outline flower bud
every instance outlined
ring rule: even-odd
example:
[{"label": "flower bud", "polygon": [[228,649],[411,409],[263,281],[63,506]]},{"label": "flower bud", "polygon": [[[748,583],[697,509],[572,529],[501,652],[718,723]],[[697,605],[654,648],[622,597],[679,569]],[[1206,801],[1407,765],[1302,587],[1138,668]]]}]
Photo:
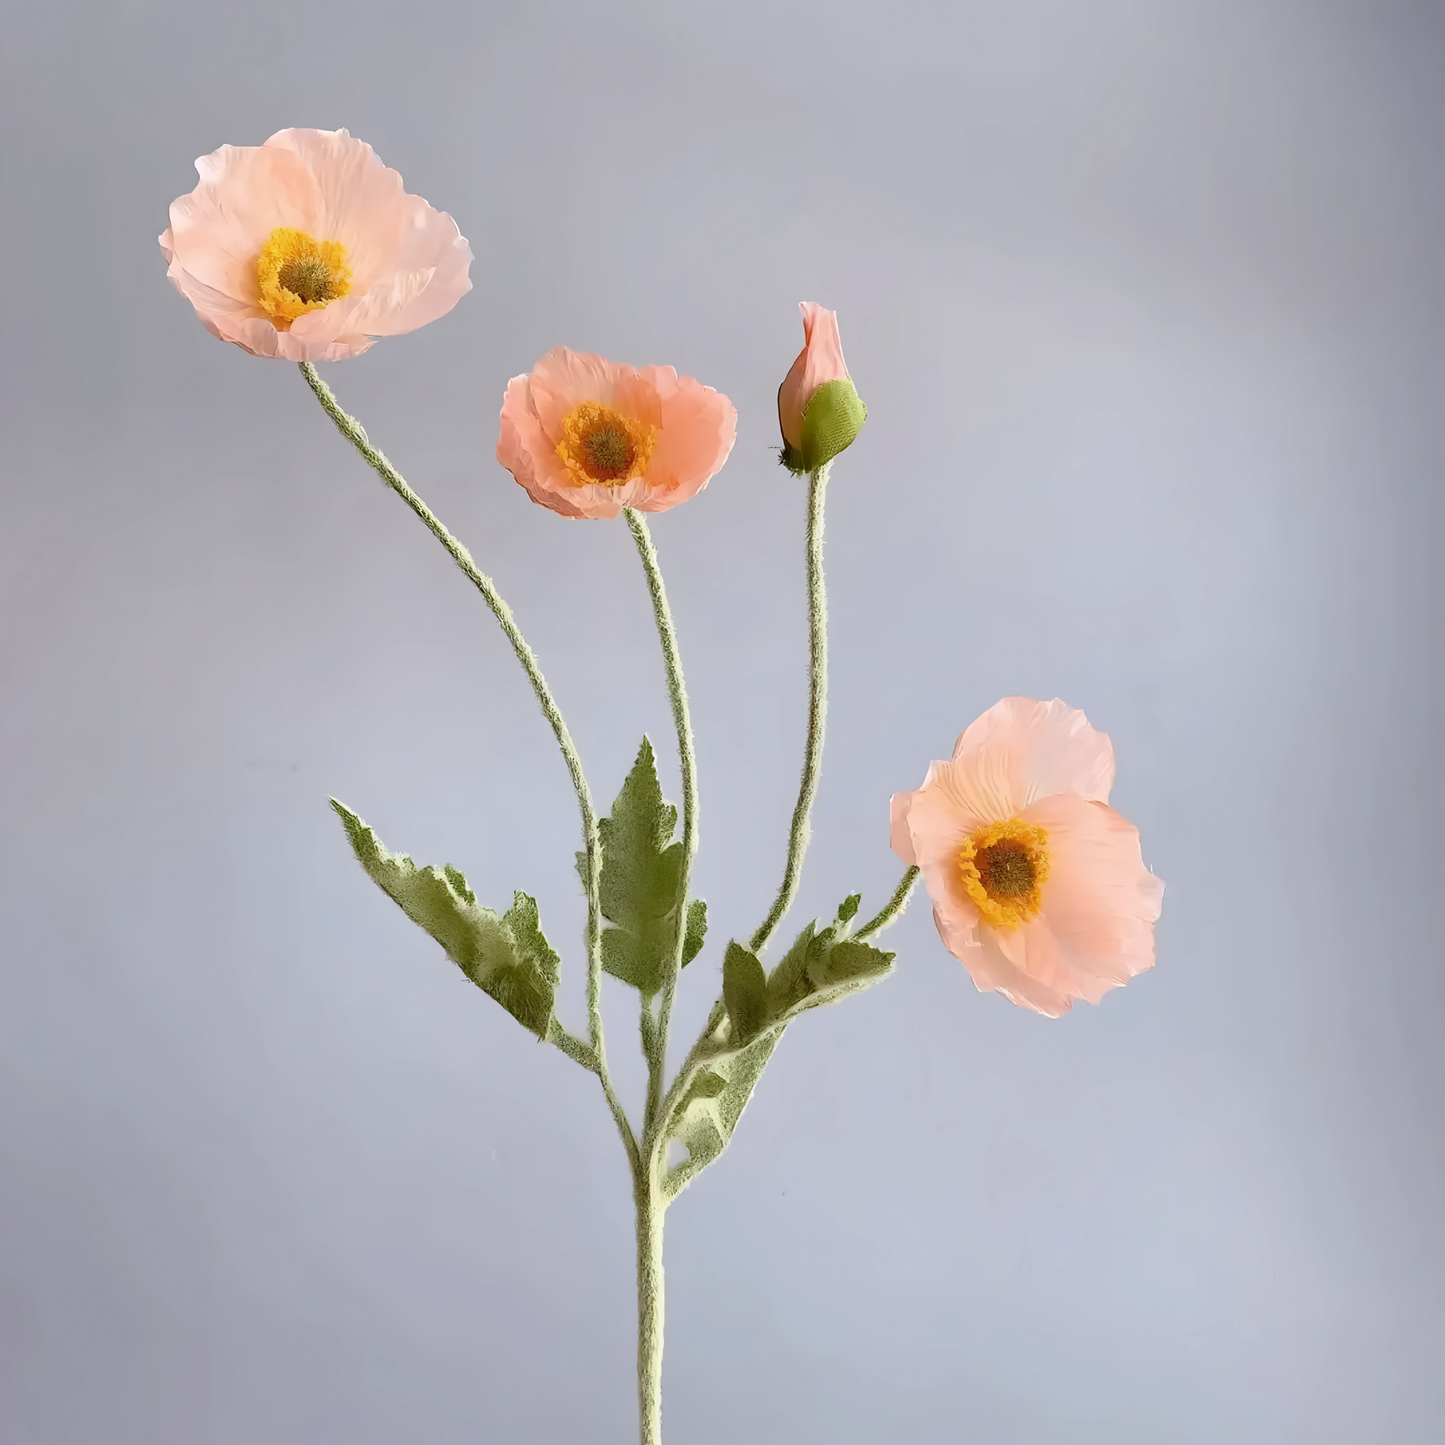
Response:
[{"label": "flower bud", "polygon": [[818,470],[853,442],[868,414],[849,376],[842,354],[836,314],[813,303],[800,303],[806,343],[780,386],[778,396],[779,421],[784,443],[780,460],[792,472],[802,474]]}]

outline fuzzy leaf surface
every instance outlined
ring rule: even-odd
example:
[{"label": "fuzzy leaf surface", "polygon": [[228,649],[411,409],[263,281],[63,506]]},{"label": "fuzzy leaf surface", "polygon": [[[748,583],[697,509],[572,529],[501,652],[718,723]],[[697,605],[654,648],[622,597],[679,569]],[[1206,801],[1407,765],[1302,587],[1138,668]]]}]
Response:
[{"label": "fuzzy leaf surface", "polygon": [[858,911],[858,895],[848,897],[833,922],[820,930],[812,921],[803,930],[769,976],[752,953],[732,941],[724,960],[723,997],[726,1012],[703,1042],[700,1053],[703,1066],[674,1109],[667,1134],[687,1147],[689,1158],[664,1174],[665,1196],[670,1199],[724,1151],[766,1065],[788,1025],[804,1011],[839,1000],[878,981],[892,971],[894,956],[847,936],[847,926]]},{"label": "fuzzy leaf surface", "polygon": [[636,988],[647,999],[661,988],[674,962],[679,924],[684,928],[683,962],[688,961],[700,949],[706,928],[705,905],[695,901],[680,920],[683,844],[673,840],[678,810],[663,799],[651,742],[645,737],[635,762],[607,817],[598,821],[603,855],[598,888],[602,914],[610,925],[602,934],[602,961],[605,971]]},{"label": "fuzzy leaf surface", "polygon": [[726,1034],[731,1022],[725,1018],[713,1034],[723,1031],[718,1052],[695,1079],[675,1110],[669,1137],[682,1143],[688,1149],[688,1158],[663,1175],[664,1198],[671,1200],[693,1177],[724,1152],[758,1081],[784,1031],[781,1027],[766,1030],[745,1047],[728,1048]]},{"label": "fuzzy leaf surface", "polygon": [[689,902],[685,937],[681,963],[684,967],[694,959],[703,946],[707,930],[707,906],[705,900],[694,899]]},{"label": "fuzzy leaf surface", "polygon": [[331,804],[341,818],[357,858],[371,879],[441,946],[463,973],[539,1038],[547,1037],[559,975],[559,958],[540,930],[536,901],[524,893],[515,893],[512,905],[504,915],[479,905],[463,874],[452,866],[418,868],[408,856],[388,853],[374,831],[355,814],[333,799]]},{"label": "fuzzy leaf surface", "polygon": [[732,1035],[741,1047],[749,1044],[758,1036],[767,1020],[767,986],[765,972],[761,963],[753,953],[735,942],[730,942],[726,950],[723,967],[723,998],[732,1027]]}]

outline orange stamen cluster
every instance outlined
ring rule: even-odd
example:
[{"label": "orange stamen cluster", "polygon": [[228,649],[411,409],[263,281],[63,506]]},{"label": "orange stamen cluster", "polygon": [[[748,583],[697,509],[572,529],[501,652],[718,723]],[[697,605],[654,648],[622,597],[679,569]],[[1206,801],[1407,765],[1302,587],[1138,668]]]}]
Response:
[{"label": "orange stamen cluster", "polygon": [[319,241],[305,232],[289,227],[278,227],[271,232],[258,258],[257,269],[261,306],[278,330],[287,331],[294,320],[348,294],[351,287],[352,275],[344,245],[334,241]]},{"label": "orange stamen cluster", "polygon": [[977,907],[982,921],[994,928],[1009,932],[1038,915],[1042,905],[1042,886],[1050,872],[1047,829],[1015,819],[988,824],[976,830],[963,845],[958,858],[959,875],[968,894]]},{"label": "orange stamen cluster", "polygon": [[598,483],[608,486],[618,486],[645,474],[655,442],[657,428],[631,419],[598,402],[584,401],[568,413],[563,423],[563,438],[555,450],[578,486]]}]

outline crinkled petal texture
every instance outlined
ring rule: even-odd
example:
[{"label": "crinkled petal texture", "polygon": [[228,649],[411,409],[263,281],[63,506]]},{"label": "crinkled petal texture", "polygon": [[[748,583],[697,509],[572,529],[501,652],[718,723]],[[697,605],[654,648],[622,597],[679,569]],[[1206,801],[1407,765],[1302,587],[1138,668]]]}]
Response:
[{"label": "crinkled petal texture", "polygon": [[780,428],[786,442],[793,448],[801,447],[803,417],[808,403],[821,386],[831,381],[847,378],[849,374],[843,357],[836,313],[811,302],[800,303],[805,333],[805,344],[786,376],[779,390],[778,403]]},{"label": "crinkled petal texture", "polygon": [[[404,191],[401,175],[383,165],[370,146],[339,131],[282,130],[258,147],[224,146],[196,162],[201,184],[170,206],[170,228],[159,238],[174,286],[191,301],[207,331],[258,356],[298,361],[336,360],[360,354],[378,337],[405,333],[445,315],[470,288],[471,249],[451,217]],[[343,245],[352,276],[347,293],[279,328],[262,305],[257,258],[277,228],[292,228],[323,242]]]},{"label": "crinkled petal texture", "polygon": [[[961,734],[951,761],[932,763],[921,789],[892,798],[891,843],[901,859],[920,868],[934,907],[935,922],[946,948],[964,963],[980,991],[996,990],[1020,1005],[1055,1018],[1067,1012],[1077,997],[1096,1004],[1105,992],[1150,967],[1154,960],[1153,926],[1160,913],[1164,884],[1143,865],[1137,829],[1106,804],[1115,769],[1110,739],[1089,726],[1084,715],[1056,699],[1049,703],[1014,697],[1002,700]],[[1014,929],[994,928],[984,921],[965,884],[959,858],[972,834],[988,824],[1015,820],[1047,830],[1049,863],[1038,914]]]},{"label": "crinkled petal texture", "polygon": [[[648,366],[640,369],[558,346],[541,359],[531,373],[510,380],[502,407],[496,457],[538,503],[568,518],[612,519],[626,507],[647,512],[664,511],[698,493],[725,463],[736,438],[737,411],[727,397],[670,367]],[[634,473],[609,481],[592,480],[567,462],[558,448],[565,442],[567,419],[589,402],[616,413],[650,440],[650,449]]]}]

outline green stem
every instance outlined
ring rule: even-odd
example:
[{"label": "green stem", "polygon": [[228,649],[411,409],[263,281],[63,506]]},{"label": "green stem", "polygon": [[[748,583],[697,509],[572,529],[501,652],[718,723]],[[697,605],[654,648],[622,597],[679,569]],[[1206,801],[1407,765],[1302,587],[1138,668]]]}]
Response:
[{"label": "green stem", "polygon": [[810,630],[810,683],[807,737],[799,792],[792,819],[783,881],[770,912],[749,941],[751,952],[759,953],[792,903],[800,882],[802,862],[810,836],[809,817],[817,789],[823,747],[827,701],[827,617],[822,555],[825,491],[831,463],[825,464],[809,475],[806,556]]},{"label": "green stem", "polygon": [[691,867],[698,846],[698,802],[694,745],[687,694],[675,629],[658,560],[645,517],[634,509],[623,509],[645,570],[663,656],[679,753],[683,798],[683,852],[673,965],[664,979],[655,1029],[649,1030],[648,1066],[649,1076],[643,1135],[645,1153],[661,1099],[671,1012],[685,944]]},{"label": "green stem", "polygon": [[661,1445],[661,1381],[664,1329],[663,1223],[665,1210],[656,1181],[656,1171],[651,1161],[645,1161],[635,1177],[638,1309],[638,1392],[640,1445]]},{"label": "green stem", "polygon": [[499,623],[532,686],[542,711],[552,728],[572,780],[581,815],[587,871],[587,1005],[593,1061],[590,1066],[598,1075],[608,1104],[635,1167],[638,1145],[612,1084],[606,1062],[600,1004],[601,984],[599,879],[600,845],[596,814],[577,750],[533,653],[491,579],[480,571],[466,548],[445,527],[381,452],[372,446],[363,427],[341,407],[311,362],[299,364],[303,377],[338,430],[431,531],[482,596]]},{"label": "green stem", "polygon": [[852,936],[859,940],[866,940],[886,928],[904,911],[913,888],[920,874],[919,867],[911,866],[905,872],[888,904],[873,918],[856,930]]},{"label": "green stem", "polygon": [[588,1045],[571,1034],[554,1017],[550,1022],[546,1038],[562,1052],[586,1069],[594,1073],[598,1072],[595,1053]]}]

